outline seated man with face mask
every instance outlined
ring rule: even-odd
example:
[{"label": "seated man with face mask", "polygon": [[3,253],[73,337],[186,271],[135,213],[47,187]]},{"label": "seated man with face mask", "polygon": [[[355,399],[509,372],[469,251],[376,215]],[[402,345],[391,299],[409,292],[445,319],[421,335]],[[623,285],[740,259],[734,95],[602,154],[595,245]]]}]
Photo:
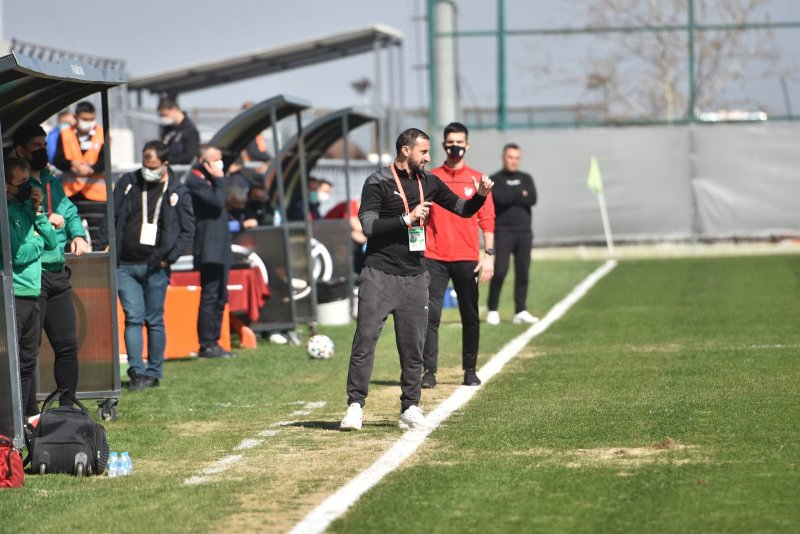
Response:
[{"label": "seated man with face mask", "polygon": [[86,219],[93,250],[103,250],[107,244],[106,213],[107,190],[105,181],[104,138],[104,131],[102,126],[98,124],[96,110],[92,102],[84,101],[76,104],[76,126],[61,129],[60,141],[57,145],[53,163],[63,174],[62,180],[65,193],[76,206],[81,217]]},{"label": "seated man with face mask", "polygon": [[[164,304],[170,276],[170,265],[176,261],[190,245],[194,234],[194,219],[190,195],[170,169],[168,159],[169,149],[160,141],[150,141],[143,148],[142,169],[123,175],[116,183],[114,193],[118,293],[125,317],[125,346],[128,358],[129,391],[135,392],[158,386],[163,376],[163,364],[166,341],[164,317]],[[143,326],[148,327],[147,366],[143,363]]]},{"label": "seated man with face mask", "polygon": [[[333,185],[330,181],[321,178],[309,177],[308,184],[309,220],[318,220],[323,218],[320,212],[320,206],[331,198],[331,194]],[[296,188],[295,197],[287,211],[287,218],[290,220],[303,220],[304,218],[301,192]]]}]

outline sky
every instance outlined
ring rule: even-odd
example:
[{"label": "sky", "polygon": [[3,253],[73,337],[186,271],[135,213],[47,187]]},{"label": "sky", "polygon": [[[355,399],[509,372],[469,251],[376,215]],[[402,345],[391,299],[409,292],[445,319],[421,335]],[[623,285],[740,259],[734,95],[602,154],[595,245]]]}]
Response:
[{"label": "sky", "polygon": [[[89,0],[70,2],[62,0],[1,0],[3,36],[68,50],[126,59],[130,77],[147,75],[196,63],[216,60],[381,23],[404,32],[404,64],[400,73],[407,105],[414,107],[427,106],[427,38],[425,24],[418,19],[426,13],[426,0],[291,0],[227,0],[223,3],[206,0]],[[508,44],[509,105],[565,105],[587,98],[584,79],[575,78],[574,71],[585,76],[586,63],[600,46],[595,38],[547,38],[511,37]],[[183,107],[238,107],[244,100],[261,100],[280,93],[309,99],[315,107],[333,108],[370,103],[351,88],[352,81],[374,77],[374,56],[370,53],[180,96]],[[461,39],[459,54],[461,102],[467,105],[490,106],[497,102],[496,47],[492,38]],[[538,27],[577,26],[585,25],[587,0],[563,0],[555,3],[542,0],[506,0],[506,21],[509,29]],[[492,29],[497,18],[493,0],[457,0],[459,30]],[[800,30],[776,32],[776,41],[788,64],[800,64]],[[774,20],[800,20],[800,3],[796,0],[767,0],[764,10]],[[750,75],[752,86],[746,91],[778,106],[780,91],[777,79],[759,80]],[[788,77],[788,88],[800,110],[800,80],[794,71]],[[559,74],[572,69],[573,75]]]}]

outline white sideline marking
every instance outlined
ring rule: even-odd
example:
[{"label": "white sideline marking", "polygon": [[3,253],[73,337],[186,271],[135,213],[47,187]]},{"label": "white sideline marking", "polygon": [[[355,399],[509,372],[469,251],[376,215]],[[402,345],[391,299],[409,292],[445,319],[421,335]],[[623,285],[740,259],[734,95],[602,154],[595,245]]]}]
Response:
[{"label": "white sideline marking", "polygon": [[[189,486],[203,484],[209,481],[210,476],[224,472],[243,459],[243,455],[227,455],[220,459],[210,466],[201,470],[199,475],[196,475],[184,480],[184,485]],[[236,451],[246,450],[256,448],[264,443],[265,439],[249,438],[245,438],[233,449]],[[307,409],[294,412],[292,415],[306,415],[311,413],[315,409],[324,407],[327,403],[323,402],[309,402],[301,401],[290,404],[294,405],[301,404]],[[280,430],[269,429],[259,432],[258,436],[261,438],[272,437],[279,434]],[[298,421],[280,421],[269,425],[273,427],[279,427],[291,425]]]},{"label": "white sideline marking", "polygon": [[[327,498],[292,529],[291,534],[323,533],[335,519],[342,515],[366,492],[388,474],[400,466],[422,444],[426,437],[454,412],[471,399],[481,387],[459,386],[454,393],[427,415],[427,428],[408,431],[386,452],[373,464]],[[570,309],[576,303],[601,279],[611,271],[618,263],[614,260],[607,260],[604,264],[595,270],[580,283],[563,299],[552,308],[544,318],[507,344],[481,368],[478,374],[484,384],[496,374],[534,338],[543,332]]]}]

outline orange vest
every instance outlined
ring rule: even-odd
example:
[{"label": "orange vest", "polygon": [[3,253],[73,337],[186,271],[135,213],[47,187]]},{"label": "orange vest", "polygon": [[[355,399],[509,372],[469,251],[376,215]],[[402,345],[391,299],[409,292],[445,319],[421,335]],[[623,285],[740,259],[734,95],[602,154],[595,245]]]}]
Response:
[{"label": "orange vest", "polygon": [[[60,135],[65,157],[68,161],[75,161],[93,165],[97,163],[104,143],[104,135],[103,128],[99,125],[94,128],[94,134],[91,139],[91,146],[86,152],[82,152],[76,131],[72,128],[66,128],[62,130]],[[103,202],[107,201],[107,192],[104,174],[94,174],[88,177],[77,176],[72,173],[64,173],[63,178],[64,191],[69,198],[81,192],[88,200]]]}]

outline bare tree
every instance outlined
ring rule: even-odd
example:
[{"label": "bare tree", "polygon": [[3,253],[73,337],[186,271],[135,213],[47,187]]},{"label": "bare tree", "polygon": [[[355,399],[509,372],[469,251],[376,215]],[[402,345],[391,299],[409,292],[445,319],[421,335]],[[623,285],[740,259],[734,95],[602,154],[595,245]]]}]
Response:
[{"label": "bare tree", "polygon": [[[612,115],[624,118],[659,119],[671,121],[685,117],[689,107],[688,33],[685,29],[672,31],[635,31],[602,34],[616,45],[611,53],[593,52],[588,59],[591,65],[586,84],[587,89],[601,90],[606,104]],[[762,69],[759,76],[777,67],[778,55],[772,33],[766,29],[735,29],[694,31],[695,71],[695,110],[714,109],[732,102],[719,100],[731,84],[743,85],[756,68]],[[687,26],[688,15],[688,0],[591,0],[587,13],[589,26],[599,28],[674,26]],[[749,22],[768,21],[763,9],[770,0],[695,0],[695,20],[735,26]]]}]

